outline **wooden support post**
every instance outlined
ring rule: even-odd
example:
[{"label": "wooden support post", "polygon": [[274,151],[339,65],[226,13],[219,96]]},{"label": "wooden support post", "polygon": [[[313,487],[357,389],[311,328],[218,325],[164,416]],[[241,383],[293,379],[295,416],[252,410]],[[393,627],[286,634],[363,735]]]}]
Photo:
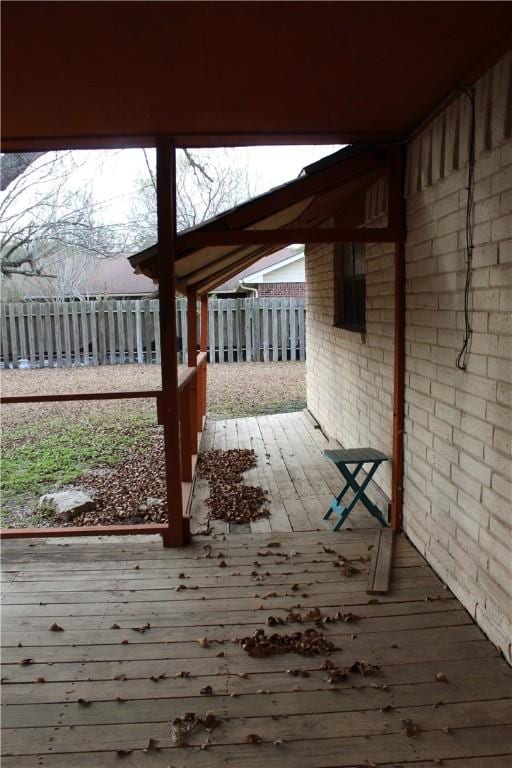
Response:
[{"label": "wooden support post", "polygon": [[196,433],[192,434],[190,429],[191,403],[191,393],[192,381],[180,392],[180,439],[181,461],[181,477],[184,482],[191,482],[192,478],[192,455],[194,451],[194,439],[197,443]]},{"label": "wooden support post", "polygon": [[[394,355],[393,393],[392,488],[391,525],[394,531],[399,531],[402,527],[403,494],[404,428],[404,393],[405,371],[405,244],[398,241],[395,245],[394,262]],[[388,209],[389,225],[403,228],[405,224],[405,215],[403,193],[403,180],[404,156],[402,147],[395,147],[389,150],[388,173]]]},{"label": "wooden support post", "polygon": [[189,427],[192,432],[192,453],[197,455],[197,433],[202,430],[202,424],[199,418],[199,405],[200,397],[199,392],[200,382],[199,377],[201,372],[197,368],[197,294],[195,288],[189,287],[187,291],[188,361],[188,367],[196,367],[196,375],[190,386],[190,398]]},{"label": "wooden support post", "polygon": [[[201,352],[207,353],[208,349],[208,319],[209,315],[208,294],[206,293],[201,296],[200,332],[200,348]],[[201,406],[201,430],[204,417],[206,416],[207,404],[207,359],[202,367],[200,392]]]},{"label": "wooden support post", "polygon": [[163,536],[164,546],[181,546],[188,541],[188,531],[184,524],[182,502],[178,379],[177,371],[175,258],[176,254],[176,173],[175,146],[172,139],[164,138],[158,140],[156,155],[158,237],[158,260],[160,315],[160,331],[162,390],[160,401],[164,435],[165,468],[168,518],[168,529]]}]

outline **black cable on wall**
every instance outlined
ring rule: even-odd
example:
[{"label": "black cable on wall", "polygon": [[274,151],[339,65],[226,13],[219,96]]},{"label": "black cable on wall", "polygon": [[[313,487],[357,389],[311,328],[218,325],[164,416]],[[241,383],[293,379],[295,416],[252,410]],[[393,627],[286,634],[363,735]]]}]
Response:
[{"label": "black cable on wall", "polygon": [[467,186],[467,199],[465,223],[465,231],[466,249],[465,258],[466,272],[464,292],[464,337],[461,349],[456,359],[456,366],[462,370],[466,370],[467,359],[470,351],[472,332],[471,322],[472,308],[472,298],[471,287],[473,267],[472,263],[473,253],[474,207],[474,180],[475,158],[475,95],[474,88],[461,88],[463,92],[470,101],[470,123],[468,169]]}]

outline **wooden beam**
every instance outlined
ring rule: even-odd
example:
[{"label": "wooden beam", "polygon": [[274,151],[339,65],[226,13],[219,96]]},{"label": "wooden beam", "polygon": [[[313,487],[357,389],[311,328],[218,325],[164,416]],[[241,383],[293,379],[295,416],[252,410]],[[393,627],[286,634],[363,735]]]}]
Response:
[{"label": "wooden beam", "polygon": [[272,229],[216,230],[203,229],[181,235],[180,240],[180,251],[211,246],[248,245],[287,245],[291,243],[341,243],[345,242],[372,243],[400,242],[405,241],[405,232],[398,229],[393,230],[387,227],[380,228],[335,227],[331,228],[294,228]]},{"label": "wooden beam", "polygon": [[165,138],[158,140],[156,154],[158,238],[158,253],[157,257],[159,280],[162,391],[160,412],[163,423],[166,485],[168,516],[168,530],[163,534],[164,546],[181,546],[187,542],[188,534],[184,526],[183,517],[180,450],[178,378],[177,371],[176,319],[175,292],[176,222],[176,168],[175,147],[172,139]]},{"label": "wooden beam", "polygon": [[1,529],[0,534],[0,538],[4,539],[19,538],[36,538],[61,537],[119,535],[140,535],[145,534],[150,535],[159,534],[166,535],[167,527],[161,524],[124,525],[120,524],[118,525],[78,526],[60,527],[52,528],[48,527],[12,529]]},{"label": "wooden beam", "polygon": [[373,550],[368,580],[367,593],[372,594],[380,594],[385,593],[389,590],[391,573],[394,531],[390,528],[383,528],[377,532]]},{"label": "wooden beam", "polygon": [[[405,374],[405,244],[398,241],[395,245],[394,262],[394,354],[393,385],[393,405],[392,466],[391,523],[393,530],[398,531],[402,529],[404,440],[404,396]],[[405,203],[403,197],[403,172],[405,161],[401,148],[397,148],[392,159],[393,172],[389,178],[390,184],[388,188],[388,215],[395,220],[398,226],[405,226]]]},{"label": "wooden beam", "polygon": [[48,395],[32,395],[4,396],[0,398],[0,404],[51,402],[61,402],[94,400],[107,400],[111,399],[116,400],[121,399],[144,398],[159,398],[162,393],[161,390],[149,390],[145,391],[130,391],[108,392],[72,393]]}]

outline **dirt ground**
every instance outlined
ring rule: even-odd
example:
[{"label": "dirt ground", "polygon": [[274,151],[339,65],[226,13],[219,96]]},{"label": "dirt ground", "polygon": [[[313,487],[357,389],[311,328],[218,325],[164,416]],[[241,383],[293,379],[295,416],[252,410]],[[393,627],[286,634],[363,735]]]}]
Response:
[{"label": "dirt ground", "polygon": [[[208,413],[211,418],[233,418],[257,414],[299,409],[305,407],[305,363],[301,362],[273,363],[236,363],[208,366]],[[119,365],[111,366],[33,370],[3,370],[0,374],[0,385],[3,396],[43,394],[52,394],[159,389],[161,385],[160,366]],[[111,413],[115,410],[122,414],[128,409],[153,408],[153,400],[109,401],[69,403],[7,405],[2,408],[2,428],[31,423],[36,425],[39,421],[53,418],[85,418],[90,411]]]}]

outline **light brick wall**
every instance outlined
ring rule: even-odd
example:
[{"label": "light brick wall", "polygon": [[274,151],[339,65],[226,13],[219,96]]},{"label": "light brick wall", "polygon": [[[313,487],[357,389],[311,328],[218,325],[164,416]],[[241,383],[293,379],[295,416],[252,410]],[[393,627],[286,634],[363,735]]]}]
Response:
[{"label": "light brick wall", "polygon": [[[463,340],[464,316],[466,167],[470,115],[466,96],[453,103],[407,148],[406,347],[404,525],[406,533],[510,662],[512,658],[512,123],[507,97],[512,79],[512,55],[508,55],[476,85],[477,151],[474,218],[472,343],[466,371],[457,370],[455,362]],[[327,433],[347,447],[369,444],[391,454],[393,336],[392,253],[385,245],[367,248],[368,290],[366,338],[332,327],[334,306],[332,246],[306,249],[306,293],[308,351],[307,372],[308,406]],[[368,194],[367,215],[381,213],[382,187],[378,185]],[[390,466],[378,481],[390,493]]]},{"label": "light brick wall", "polygon": [[[366,248],[367,290],[366,335],[333,327],[334,313],[334,281],[333,246],[306,247],[306,317],[308,346],[307,367],[307,387],[308,407],[328,435],[346,447],[372,446],[391,456],[392,415],[393,328],[393,251],[388,244]],[[381,466],[376,477],[382,490],[390,497],[391,467],[386,464]]]},{"label": "light brick wall", "polygon": [[472,326],[474,333],[466,371],[457,370],[455,361],[463,340],[464,316],[466,168],[455,170],[438,182],[409,196],[407,208],[406,287],[406,391],[404,508],[404,527],[409,536],[490,637],[511,661],[512,625],[512,313],[512,142],[508,140],[491,150],[482,151],[476,162],[475,209],[475,235]]}]

